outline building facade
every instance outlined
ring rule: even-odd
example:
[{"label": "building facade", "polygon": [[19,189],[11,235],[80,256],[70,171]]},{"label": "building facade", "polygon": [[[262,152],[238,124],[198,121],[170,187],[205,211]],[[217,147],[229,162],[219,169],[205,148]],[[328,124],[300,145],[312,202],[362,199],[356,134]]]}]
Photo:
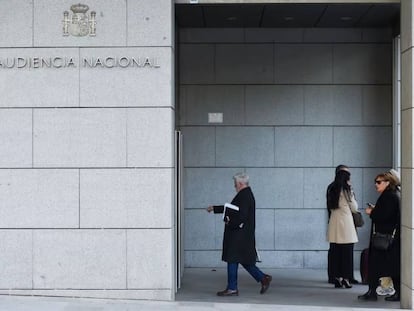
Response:
[{"label": "building facade", "polygon": [[[0,15],[0,192],[2,200],[0,225],[1,257],[0,293],[38,295],[173,300],[185,267],[221,267],[220,257],[222,226],[221,220],[205,213],[205,206],[227,202],[234,194],[231,177],[238,171],[248,172],[257,203],[257,242],[265,268],[325,268],[327,255],[325,189],[333,177],[335,165],[345,163],[351,167],[353,184],[360,206],[377,198],[371,182],[377,173],[393,167],[402,171],[403,239],[402,307],[412,308],[413,294],[412,265],[412,178],[413,174],[412,67],[412,0],[401,2],[400,38],[393,27],[311,28],[190,27],[181,25],[177,13],[183,5],[233,4],[235,10],[247,3],[293,3],[304,5],[307,1],[250,1],[90,0],[82,2],[42,0],[5,0]],[[359,232],[360,240],[355,249],[356,263],[362,249],[368,245],[369,225]],[[369,5],[375,2],[400,4],[396,1],[347,1]],[[336,1],[315,1],[319,3],[340,3]]]},{"label": "building facade", "polygon": [[0,40],[1,68],[0,150],[2,213],[1,227],[2,267],[2,293],[45,295],[172,300],[174,296],[173,241],[174,103],[174,4],[170,1],[92,1],[79,5],[72,1],[19,1],[2,1]]}]

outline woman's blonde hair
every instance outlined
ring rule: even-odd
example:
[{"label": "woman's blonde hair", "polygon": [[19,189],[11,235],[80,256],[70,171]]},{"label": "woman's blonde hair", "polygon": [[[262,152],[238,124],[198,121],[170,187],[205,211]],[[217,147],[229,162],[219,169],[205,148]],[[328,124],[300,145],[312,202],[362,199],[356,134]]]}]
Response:
[{"label": "woman's blonde hair", "polygon": [[401,182],[400,179],[399,174],[396,170],[392,169],[386,173],[392,183],[396,185],[396,187],[400,187],[401,186]]},{"label": "woman's blonde hair", "polygon": [[377,175],[375,178],[376,181],[378,177],[379,178],[385,181],[389,182],[389,184],[387,187],[388,189],[393,190],[399,190],[400,185],[400,181],[397,175],[391,172],[392,171],[388,171]]}]

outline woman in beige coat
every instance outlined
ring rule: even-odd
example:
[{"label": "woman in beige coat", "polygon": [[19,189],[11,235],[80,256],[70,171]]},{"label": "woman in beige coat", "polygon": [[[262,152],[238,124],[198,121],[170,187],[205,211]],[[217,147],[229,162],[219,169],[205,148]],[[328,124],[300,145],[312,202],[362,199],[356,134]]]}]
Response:
[{"label": "woman in beige coat", "polygon": [[347,171],[340,171],[336,176],[332,186],[327,194],[327,199],[328,207],[331,212],[328,227],[328,240],[332,246],[332,257],[333,271],[335,278],[335,288],[350,288],[352,287],[349,281],[353,276],[352,265],[353,267],[353,244],[358,242],[357,232],[353,221],[352,212],[357,212],[358,206],[350,185],[350,173]]}]

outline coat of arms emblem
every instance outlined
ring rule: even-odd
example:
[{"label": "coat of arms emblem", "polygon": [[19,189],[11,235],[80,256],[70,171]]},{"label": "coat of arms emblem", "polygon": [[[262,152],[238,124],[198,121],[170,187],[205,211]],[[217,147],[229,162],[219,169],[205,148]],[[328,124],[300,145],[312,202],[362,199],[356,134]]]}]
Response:
[{"label": "coat of arms emblem", "polygon": [[72,14],[70,18],[68,10],[63,13],[64,17],[63,22],[63,36],[69,36],[69,34],[73,36],[81,37],[89,35],[90,36],[96,36],[96,12],[91,11],[89,17],[86,12],[89,10],[89,6],[84,4],[78,3],[80,4],[75,4],[70,7]]}]

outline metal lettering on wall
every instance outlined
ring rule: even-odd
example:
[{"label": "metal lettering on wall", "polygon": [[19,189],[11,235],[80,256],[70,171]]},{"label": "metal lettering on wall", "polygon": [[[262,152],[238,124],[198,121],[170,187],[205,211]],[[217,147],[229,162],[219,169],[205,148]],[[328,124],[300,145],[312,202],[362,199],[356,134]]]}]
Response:
[{"label": "metal lettering on wall", "polygon": [[79,67],[90,68],[160,68],[159,59],[156,57],[129,57],[125,56],[117,57],[112,56],[102,57],[84,57],[80,59],[76,57],[65,57],[55,56],[53,57],[22,57],[0,58],[0,69],[10,69],[17,68],[15,69],[44,68],[75,68]]},{"label": "metal lettering on wall", "polygon": [[[160,68],[159,60],[157,57],[141,56],[136,57],[126,56],[83,57],[83,58],[67,56],[48,56],[44,57],[40,56],[24,57],[20,56],[0,57],[0,69],[14,69],[63,68],[78,68],[76,67],[90,68]],[[68,11],[64,11],[63,16],[63,36],[70,36],[83,37],[88,35],[92,37],[96,36],[96,12],[92,10],[88,16],[89,5],[79,3],[71,5],[70,9],[72,12],[71,16]]]},{"label": "metal lettering on wall", "polygon": [[90,37],[96,36],[96,11],[91,11],[89,16],[86,14],[89,9],[89,6],[84,4],[79,3],[71,6],[70,9],[72,12],[72,16],[68,11],[64,11],[63,28],[63,36],[69,36],[69,34],[73,36],[80,37],[86,36],[89,34]]}]

